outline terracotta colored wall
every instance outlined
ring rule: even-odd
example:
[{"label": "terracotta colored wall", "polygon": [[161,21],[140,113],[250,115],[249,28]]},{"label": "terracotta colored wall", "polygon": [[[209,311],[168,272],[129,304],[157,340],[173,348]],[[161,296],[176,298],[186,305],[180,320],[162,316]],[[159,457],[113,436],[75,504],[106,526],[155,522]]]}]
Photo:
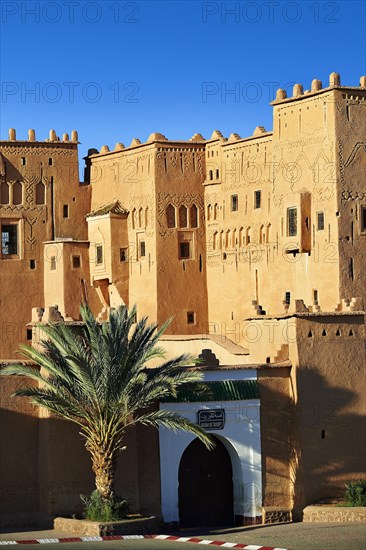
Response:
[{"label": "terracotta colored wall", "polygon": [[[16,220],[19,224],[19,251],[18,258],[1,258],[0,313],[0,327],[1,331],[0,350],[0,358],[13,358],[20,342],[26,342],[26,323],[30,322],[31,308],[44,306],[43,261],[43,242],[56,237],[87,238],[87,228],[84,216],[89,210],[90,194],[88,186],[79,185],[78,170],[77,143],[69,141],[65,142],[55,141],[41,142],[19,141],[3,141],[0,146],[0,151],[5,169],[4,181],[14,184],[17,180],[23,185],[22,202],[18,205],[0,205],[0,219],[2,223]],[[45,204],[36,204],[36,185],[41,182],[45,185]],[[69,218],[63,218],[63,204],[69,204]],[[35,260],[35,268],[31,269],[31,260]],[[25,158],[25,165],[22,164],[21,158]]]},{"label": "terracotta colored wall", "polygon": [[296,353],[290,355],[294,365],[292,372],[292,385],[297,388],[296,419],[295,437],[301,460],[298,468],[294,468],[294,483],[295,487],[294,504],[297,510],[308,504],[316,502],[320,498],[326,498],[344,495],[344,482],[364,476],[365,460],[365,441],[363,435],[365,431],[365,399],[366,391],[364,372],[366,364],[365,349],[365,315],[344,315],[296,319],[297,335]]},{"label": "terracotta colored wall", "polygon": [[0,393],[0,402],[1,406],[0,427],[0,486],[1,490],[0,507],[0,521],[3,516],[20,512],[26,513],[38,511],[39,499],[38,459],[39,454],[38,435],[38,420],[35,408],[22,399],[14,399],[10,396],[16,388],[23,385],[23,378],[15,377],[1,378]]},{"label": "terracotta colored wall", "polygon": [[290,380],[290,367],[266,368],[258,369],[258,382],[261,404],[261,444],[262,462],[263,506],[280,506],[286,508],[291,508],[293,489],[291,479],[291,456],[293,447],[292,430],[294,421],[292,404],[293,400],[293,395]]}]

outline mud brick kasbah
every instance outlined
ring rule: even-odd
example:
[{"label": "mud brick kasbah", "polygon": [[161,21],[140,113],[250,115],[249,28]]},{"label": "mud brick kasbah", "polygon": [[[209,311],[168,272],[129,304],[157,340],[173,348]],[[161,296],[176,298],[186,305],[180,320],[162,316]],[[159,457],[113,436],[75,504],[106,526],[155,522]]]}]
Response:
[{"label": "mud brick kasbah", "polygon": [[[273,101],[273,131],[257,126],[249,138],[233,133],[226,138],[216,129],[208,140],[198,133],[186,141],[171,141],[159,133],[152,133],[145,143],[135,138],[128,147],[118,142],[114,148],[88,149],[82,183],[79,176],[77,131],[59,137],[53,129],[46,140],[38,142],[35,130],[29,130],[28,139],[18,139],[15,129],[10,129],[8,139],[0,142],[0,222],[1,226],[0,285],[1,365],[19,361],[19,344],[39,342],[38,322],[58,321],[78,325],[80,301],[88,301],[98,321],[106,320],[112,307],[137,305],[137,318],[146,315],[157,324],[174,317],[162,341],[168,357],[185,351],[200,356],[205,380],[217,389],[216,401],[200,403],[194,395],[187,401],[158,404],[195,419],[215,418],[209,428],[218,442],[209,464],[213,475],[194,470],[206,457],[191,435],[136,427],[127,434],[127,450],[122,454],[117,473],[117,489],[130,499],[132,512],[161,513],[168,525],[218,524],[222,518],[238,525],[301,518],[304,507],[321,499],[342,497],[345,482],[364,476],[366,242],[366,76],[361,77],[358,86],[342,86],[339,73],[331,73],[327,86],[315,78],[308,91],[296,83],[291,97],[281,88]],[[22,400],[11,399],[11,392],[23,381],[16,377],[1,378],[1,452],[0,475],[2,525],[23,525],[54,515],[70,515],[80,510],[79,494],[94,489],[89,458],[74,426],[40,412]]]}]

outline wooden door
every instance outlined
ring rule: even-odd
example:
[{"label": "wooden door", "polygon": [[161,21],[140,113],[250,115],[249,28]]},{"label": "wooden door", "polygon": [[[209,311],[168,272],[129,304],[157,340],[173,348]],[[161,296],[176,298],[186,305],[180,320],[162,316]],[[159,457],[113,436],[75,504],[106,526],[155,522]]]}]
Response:
[{"label": "wooden door", "polygon": [[215,437],[216,447],[210,451],[206,449],[202,442],[196,439],[187,447],[182,456],[179,469],[179,511],[181,527],[229,526],[234,525],[232,469],[230,456],[224,445]]}]

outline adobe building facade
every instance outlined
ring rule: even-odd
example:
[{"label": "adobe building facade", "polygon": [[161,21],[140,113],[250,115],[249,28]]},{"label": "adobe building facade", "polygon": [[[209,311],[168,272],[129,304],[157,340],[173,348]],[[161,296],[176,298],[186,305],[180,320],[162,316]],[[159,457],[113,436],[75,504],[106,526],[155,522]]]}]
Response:
[{"label": "adobe building facade", "polygon": [[[346,480],[362,477],[365,468],[363,442],[366,280],[366,77],[361,77],[359,86],[342,86],[338,73],[331,73],[328,87],[314,79],[309,90],[295,84],[291,98],[280,88],[273,103],[273,131],[258,126],[251,137],[243,138],[233,132],[227,139],[217,130],[207,140],[197,133],[188,141],[171,141],[156,132],[144,143],[135,138],[128,148],[118,142],[114,148],[90,149],[85,161],[84,182],[79,181],[77,131],[60,139],[52,129],[47,141],[37,141],[33,129],[23,142],[11,128],[8,140],[0,142],[0,221],[1,225],[0,286],[1,363],[16,362],[19,343],[36,343],[39,335],[36,323],[52,321],[79,322],[79,303],[87,300],[99,321],[105,321],[111,308],[137,304],[138,317],[146,315],[157,324],[174,317],[163,341],[169,357],[188,350],[201,358],[205,379],[216,388],[215,402],[197,401],[194,396],[183,396],[179,402],[159,404],[201,421],[217,440],[217,450],[208,458],[192,436],[137,428],[129,434],[118,482],[137,512],[161,512],[166,523],[189,525],[194,520],[188,514],[194,488],[195,501],[206,504],[200,523],[218,523],[225,509],[237,524],[301,517],[303,507],[322,498],[341,495]],[[88,459],[73,427],[45,416],[25,403],[10,399],[11,392],[21,379],[1,379],[3,439],[0,471],[2,492],[1,515],[3,522],[24,521],[38,514],[72,514],[78,506],[79,494],[93,488]],[[211,463],[200,477],[193,465]]]}]

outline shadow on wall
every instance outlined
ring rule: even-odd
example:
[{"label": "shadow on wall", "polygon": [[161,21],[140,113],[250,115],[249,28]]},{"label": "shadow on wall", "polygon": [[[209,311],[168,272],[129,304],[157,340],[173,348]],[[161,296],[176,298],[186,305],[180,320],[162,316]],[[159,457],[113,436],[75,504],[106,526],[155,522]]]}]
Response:
[{"label": "shadow on wall", "polygon": [[296,403],[272,383],[261,390],[262,426],[262,453],[264,489],[263,506],[273,506],[290,507],[292,494],[293,519],[301,520],[303,508],[322,499],[343,497],[344,493],[344,483],[350,480],[363,477],[365,468],[365,418],[355,410],[360,395],[348,389],[329,385],[324,377],[314,368],[297,368],[296,379],[298,391],[298,402]]},{"label": "shadow on wall", "polygon": [[[20,398],[7,400],[6,407],[0,409],[0,525],[2,531],[11,527],[26,526],[50,528],[50,517],[59,515],[71,517],[82,513],[82,504],[79,494],[88,494],[95,489],[90,457],[84,447],[84,441],[78,433],[78,427],[64,420],[45,418],[36,418],[34,408]],[[119,495],[129,499],[131,512],[148,513],[157,513],[160,509],[160,482],[158,474],[158,442],[157,431],[150,428],[138,427],[126,433],[126,443],[127,449],[119,458],[116,475],[116,490]],[[144,461],[137,461],[137,448],[144,447],[144,442],[148,443],[140,454],[147,455]],[[139,486],[150,488],[145,494],[139,495]]]},{"label": "shadow on wall", "polygon": [[[294,480],[294,513],[298,516],[305,506],[323,499],[344,497],[345,482],[364,476],[366,451],[365,440],[365,419],[362,409],[364,402],[360,399],[364,377],[361,370],[354,391],[348,388],[339,386],[339,377],[336,385],[330,385],[325,378],[314,368],[302,368],[297,370],[298,403],[295,407],[295,428],[293,432],[292,461]],[[347,377],[347,369],[342,376]],[[328,360],[332,362],[331,353]]]}]

